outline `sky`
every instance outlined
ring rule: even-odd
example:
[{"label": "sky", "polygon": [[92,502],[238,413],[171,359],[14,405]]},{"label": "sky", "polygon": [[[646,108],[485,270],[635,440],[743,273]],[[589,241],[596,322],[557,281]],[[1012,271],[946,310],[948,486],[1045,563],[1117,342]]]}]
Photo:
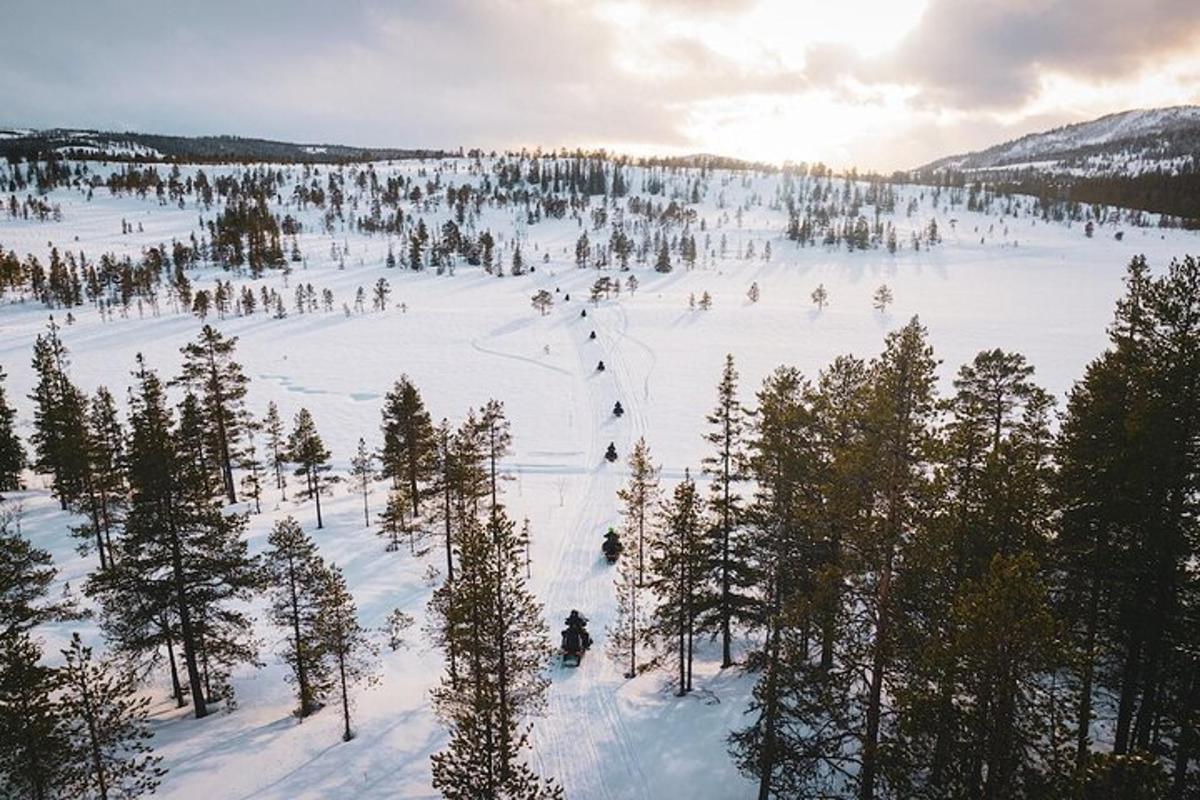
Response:
[{"label": "sky", "polygon": [[1027,133],[1133,108],[1200,103],[1200,2],[1194,0],[523,0],[0,0],[5,46],[0,61],[0,126],[93,128],[179,134],[232,134],[307,142],[369,146],[518,148],[599,147],[636,154],[705,152],[773,162],[806,161],[887,171],[918,166],[938,157],[980,148]]}]

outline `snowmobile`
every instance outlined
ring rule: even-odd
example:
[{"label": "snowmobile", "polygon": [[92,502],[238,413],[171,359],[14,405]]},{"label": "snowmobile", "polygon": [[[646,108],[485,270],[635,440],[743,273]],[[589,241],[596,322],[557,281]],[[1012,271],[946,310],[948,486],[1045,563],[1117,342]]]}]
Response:
[{"label": "snowmobile", "polygon": [[623,550],[623,546],[620,541],[618,535],[613,528],[610,528],[605,535],[602,550],[604,557],[609,564],[614,564]]},{"label": "snowmobile", "polygon": [[581,318],[586,318],[587,316],[587,312],[586,307],[585,309],[581,309]]},{"label": "snowmobile", "polygon": [[562,662],[564,666],[571,666],[578,667],[584,654],[591,646],[591,638],[586,629],[587,618],[582,616],[576,610],[572,610],[565,622],[567,626],[562,633]]},{"label": "snowmobile", "polygon": [[596,333],[594,330],[590,332],[589,337],[590,340],[595,340],[596,338]]},{"label": "snowmobile", "polygon": [[602,360],[598,362],[596,369],[599,372],[604,372],[606,369],[604,362]]},{"label": "snowmobile", "polygon": [[610,442],[605,454],[605,459],[611,463],[616,461],[619,457],[614,443]]},{"label": "snowmobile", "polygon": [[619,418],[624,415],[624,410],[620,402],[618,400],[614,406],[612,412],[614,416]]}]

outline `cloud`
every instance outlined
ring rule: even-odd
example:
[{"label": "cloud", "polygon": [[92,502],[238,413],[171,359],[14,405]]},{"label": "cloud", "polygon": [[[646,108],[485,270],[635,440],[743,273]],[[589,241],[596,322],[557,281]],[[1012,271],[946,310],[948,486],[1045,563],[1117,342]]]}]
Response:
[{"label": "cloud", "polygon": [[815,47],[809,55],[810,77],[817,81],[849,76],[868,83],[901,83],[916,87],[918,101],[927,106],[961,109],[1016,109],[1036,96],[1042,75],[1048,72],[1106,80],[1126,78],[1179,53],[1200,49],[1200,8],[1194,0],[1090,0],[1086,3],[1063,0],[932,0],[918,23],[890,52],[873,59],[856,58],[847,47]]},{"label": "cloud", "polygon": [[[734,150],[748,157],[805,159],[890,168],[946,154],[946,148],[992,144],[1001,132],[1027,133],[1050,116],[1058,123],[1168,96],[1180,103],[1196,95],[1181,88],[1188,56],[1200,54],[1200,9],[1193,0],[929,0],[923,10],[918,2],[841,0],[602,0],[209,0],[203,3],[118,0],[98,4],[5,0],[6,56],[0,63],[0,123],[15,125],[115,128],[186,134],[225,133],[317,142],[427,147],[597,146],[644,151]],[[1046,89],[1048,75],[1058,91],[1082,99],[1071,114]],[[1159,78],[1174,94],[1153,90]]]}]

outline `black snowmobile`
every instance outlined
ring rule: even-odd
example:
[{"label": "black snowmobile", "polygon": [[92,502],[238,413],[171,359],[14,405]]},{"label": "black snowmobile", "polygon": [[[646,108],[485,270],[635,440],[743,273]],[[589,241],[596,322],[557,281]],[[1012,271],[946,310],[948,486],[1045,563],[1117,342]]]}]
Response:
[{"label": "black snowmobile", "polygon": [[590,340],[595,340],[596,338],[596,333],[594,330],[590,332],[589,337]]},{"label": "black snowmobile", "polygon": [[599,372],[604,372],[607,368],[602,360],[598,362],[596,369]]},{"label": "black snowmobile", "polygon": [[618,400],[614,406],[612,412],[614,416],[619,418],[624,415],[624,410],[620,402]]},{"label": "black snowmobile", "polygon": [[588,619],[579,614],[577,610],[573,610],[565,621],[566,627],[562,633],[562,662],[564,666],[571,666],[578,667],[585,652],[590,648],[591,638],[586,628]]},{"label": "black snowmobile", "polygon": [[623,550],[623,546],[620,541],[618,535],[613,528],[609,528],[604,537],[604,541],[602,545],[602,551],[606,561],[610,564],[615,563]]},{"label": "black snowmobile", "polygon": [[619,457],[614,443],[610,442],[605,454],[605,459],[611,463],[617,461],[618,457]]}]

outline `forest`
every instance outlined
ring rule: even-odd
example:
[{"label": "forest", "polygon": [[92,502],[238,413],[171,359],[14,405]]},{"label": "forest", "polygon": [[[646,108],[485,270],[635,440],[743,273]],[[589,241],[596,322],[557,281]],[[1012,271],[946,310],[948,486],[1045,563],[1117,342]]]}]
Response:
[{"label": "forest", "polygon": [[[681,697],[694,691],[693,654],[708,641],[721,647],[721,668],[746,672],[755,682],[742,725],[728,734],[728,756],[765,798],[1192,798],[1200,794],[1200,573],[1200,261],[1183,257],[1155,274],[1141,257],[1131,260],[1107,339],[1059,409],[1021,353],[985,349],[954,372],[951,393],[938,394],[940,363],[918,318],[887,334],[881,352],[869,360],[839,356],[814,375],[783,364],[752,390],[740,384],[735,355],[727,356],[711,412],[696,422],[709,454],[676,480],[662,477],[649,430],[628,455],[618,503],[624,549],[612,586],[618,612],[598,639],[627,678],[658,670]],[[556,776],[532,768],[530,737],[545,701],[554,651],[540,601],[528,584],[530,527],[509,515],[504,464],[513,442],[503,403],[495,399],[465,413],[460,424],[436,423],[412,380],[401,375],[383,400],[376,442],[360,440],[348,471],[336,473],[314,417],[302,408],[288,426],[273,403],[252,411],[235,339],[204,323],[169,379],[137,357],[127,404],[102,387],[86,393],[72,381],[70,356],[53,317],[34,345],[33,434],[23,441],[0,377],[0,492],[17,492],[32,473],[46,478],[61,507],[75,513],[78,546],[97,560],[79,596],[52,597],[53,560],[20,533],[11,514],[0,519],[0,780],[8,795],[33,798],[134,797],[152,793],[164,774],[147,725],[147,679],[166,676],[173,702],[199,719],[218,708],[238,713],[230,670],[263,663],[244,601],[259,596],[286,645],[273,655],[286,664],[298,720],[320,712],[340,715],[343,739],[355,738],[353,695],[372,682],[380,649],[422,638],[443,653],[444,672],[430,699],[448,737],[432,760],[433,788],[447,798],[563,796]],[[440,552],[444,562],[422,631],[398,608],[383,631],[363,627],[341,570],[320,555],[312,536],[323,527],[322,502],[339,482],[361,493],[365,523],[377,528],[381,551]],[[103,631],[107,652],[99,658],[76,637],[57,667],[44,664],[34,627],[92,614]],[[290,491],[311,514],[276,521],[266,551],[251,556],[244,530],[265,499]],[[371,499],[377,481],[386,488],[382,510]]]}]

